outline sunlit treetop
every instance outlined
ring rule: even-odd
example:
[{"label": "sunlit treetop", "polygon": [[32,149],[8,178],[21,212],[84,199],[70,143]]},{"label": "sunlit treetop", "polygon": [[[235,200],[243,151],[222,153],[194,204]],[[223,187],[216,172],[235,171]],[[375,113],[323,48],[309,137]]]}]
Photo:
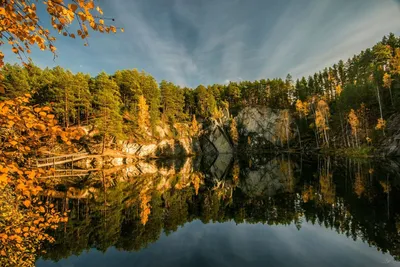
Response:
[{"label": "sunlit treetop", "polygon": [[[17,54],[21,61],[30,60],[27,54],[31,53],[31,47],[36,45],[42,50],[50,50],[56,57],[56,48],[54,44],[56,39],[49,30],[43,27],[43,18],[39,18],[37,10],[37,5],[45,5],[53,28],[60,34],[72,38],[80,38],[84,40],[84,45],[88,46],[89,29],[103,33],[116,33],[117,27],[105,24],[105,20],[115,20],[104,18],[102,9],[94,3],[94,0],[46,0],[42,1],[34,0],[0,0],[0,46],[6,43],[10,45],[13,53]],[[0,49],[0,69],[4,64],[4,54]],[[77,25],[77,30],[71,31],[70,25],[74,23]],[[123,32],[124,28],[118,28]]]}]

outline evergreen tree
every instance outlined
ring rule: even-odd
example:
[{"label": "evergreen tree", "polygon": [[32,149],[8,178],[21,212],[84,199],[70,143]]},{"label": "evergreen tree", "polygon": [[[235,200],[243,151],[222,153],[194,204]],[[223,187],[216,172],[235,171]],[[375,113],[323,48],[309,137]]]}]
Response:
[{"label": "evergreen tree", "polygon": [[95,125],[103,139],[103,143],[102,152],[104,153],[107,137],[112,136],[118,138],[123,138],[122,123],[123,123],[121,114],[120,113],[121,103],[118,85],[116,83],[114,80],[110,79],[106,73],[102,72],[95,78],[94,85],[95,94],[94,97],[95,112],[96,116],[95,121]]},{"label": "evergreen tree", "polygon": [[213,114],[217,107],[215,99],[212,93],[208,90],[203,85],[199,85],[196,89],[195,91],[196,95],[197,109],[197,114],[205,118],[210,116]]},{"label": "evergreen tree", "polygon": [[141,72],[140,75],[140,86],[142,90],[143,95],[149,107],[150,120],[150,124],[153,130],[153,133],[157,122],[159,121],[160,117],[160,107],[161,93],[158,85],[156,81],[152,76],[145,73],[146,72]]},{"label": "evergreen tree", "polygon": [[161,93],[161,105],[163,113],[163,118],[168,122],[172,123],[177,120],[181,120],[186,118],[186,117],[183,111],[184,105],[184,93],[182,89],[172,83],[163,80],[160,85]]},{"label": "evergreen tree", "polygon": [[31,92],[29,82],[29,75],[26,69],[16,64],[12,65],[7,63],[0,71],[0,75],[5,78],[1,81],[5,89],[5,93],[0,95],[0,100],[8,99],[18,97]]}]

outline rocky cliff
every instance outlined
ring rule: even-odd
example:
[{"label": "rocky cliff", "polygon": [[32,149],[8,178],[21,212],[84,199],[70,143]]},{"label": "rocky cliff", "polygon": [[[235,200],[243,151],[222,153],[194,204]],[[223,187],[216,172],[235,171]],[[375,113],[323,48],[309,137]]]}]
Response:
[{"label": "rocky cliff", "polygon": [[[160,125],[156,127],[156,134],[151,133],[147,133],[139,139],[121,142],[113,148],[119,151],[126,155],[142,158],[155,157],[178,157],[196,155],[202,154],[207,156],[211,162],[220,154],[230,154],[238,152],[249,152],[256,153],[270,151],[285,150],[292,147],[293,143],[297,140],[297,129],[292,116],[288,110],[275,110],[264,107],[246,107],[239,112],[235,117],[230,116],[228,111],[224,112],[218,119],[213,118],[200,124],[199,130],[194,133],[191,123],[177,123],[173,127],[165,125]],[[235,120],[239,138],[238,142],[233,142],[231,135],[230,137],[232,120]],[[99,144],[90,146],[88,153],[99,154],[101,150]]]},{"label": "rocky cliff", "polygon": [[387,124],[388,126],[386,130],[386,135],[383,139],[379,146],[378,153],[380,156],[393,157],[400,157],[400,114],[394,114],[388,119]]},{"label": "rocky cliff", "polygon": [[238,125],[240,138],[242,145],[248,150],[256,151],[261,150],[279,148],[286,148],[296,136],[295,127],[291,114],[288,110],[275,110],[264,107],[247,107],[240,111],[236,119]]},{"label": "rocky cliff", "polygon": [[[191,134],[189,124],[185,125],[181,124],[174,128],[179,128],[177,137],[173,138],[169,138],[169,130],[164,129],[160,130],[160,140],[142,144],[135,142],[123,142],[122,147],[123,153],[140,157],[173,157],[186,156],[198,154],[202,154],[214,159],[217,155],[224,154],[231,154],[237,151],[249,151],[256,152],[274,149],[286,149],[296,136],[295,126],[291,115],[288,110],[273,110],[269,108],[261,107],[249,107],[240,111],[236,117],[230,117],[227,112],[221,118],[208,121],[203,124],[199,133],[195,135]],[[239,137],[239,144],[234,144],[230,135],[230,124],[231,120],[236,120]]]}]

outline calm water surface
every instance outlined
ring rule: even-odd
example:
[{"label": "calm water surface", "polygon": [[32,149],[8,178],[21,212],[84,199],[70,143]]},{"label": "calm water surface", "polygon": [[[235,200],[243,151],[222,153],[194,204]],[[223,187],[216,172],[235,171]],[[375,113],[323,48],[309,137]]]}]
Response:
[{"label": "calm water surface", "polygon": [[57,242],[46,247],[47,253],[38,255],[37,267],[117,266],[400,266],[400,164],[395,161],[382,161],[378,162],[291,155],[283,155],[278,157],[258,156],[235,158],[229,155],[221,155],[217,158],[189,159],[159,162],[142,162],[134,165],[92,174],[82,179],[70,179],[50,189],[55,192],[52,199],[59,209],[70,210],[69,222],[53,232]]}]

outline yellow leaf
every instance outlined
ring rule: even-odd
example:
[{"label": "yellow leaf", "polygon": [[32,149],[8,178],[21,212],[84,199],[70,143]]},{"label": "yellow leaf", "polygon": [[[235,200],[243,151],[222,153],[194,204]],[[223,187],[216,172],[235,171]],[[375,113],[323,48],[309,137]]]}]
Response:
[{"label": "yellow leaf", "polygon": [[12,141],[9,143],[13,146],[17,145],[19,143],[16,141]]},{"label": "yellow leaf", "polygon": [[124,32],[124,28],[121,28],[120,31],[123,32]]},{"label": "yellow leaf", "polygon": [[96,9],[101,15],[103,15],[103,11],[102,10],[98,5]]}]

